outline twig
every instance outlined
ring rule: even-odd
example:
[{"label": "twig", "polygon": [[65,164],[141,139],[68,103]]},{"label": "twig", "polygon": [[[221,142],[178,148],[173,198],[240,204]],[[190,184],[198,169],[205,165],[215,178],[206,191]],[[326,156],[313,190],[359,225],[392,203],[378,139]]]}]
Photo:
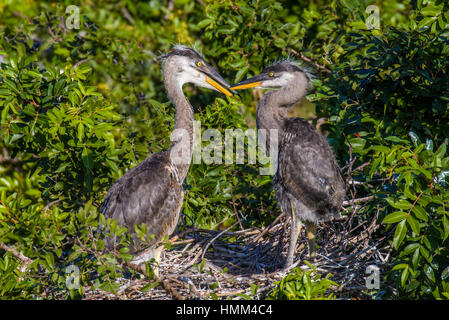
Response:
[{"label": "twig", "polygon": [[181,295],[169,284],[167,280],[161,280],[160,283],[164,289],[172,295],[175,299],[180,300],[185,300],[185,298]]},{"label": "twig", "polygon": [[230,192],[232,201],[232,205],[233,205],[234,212],[236,216],[241,229],[242,230],[243,230],[243,226],[240,219],[238,212],[236,208],[233,194],[232,189],[232,185],[230,188]]},{"label": "twig", "polygon": [[43,208],[43,212],[45,212],[52,206],[57,203],[61,202],[62,200],[63,199],[59,199],[54,201],[53,201],[49,203]]},{"label": "twig", "polygon": [[167,13],[164,18],[166,20],[168,20],[170,16],[170,14],[174,7],[174,0],[170,0],[167,8]]},{"label": "twig", "polygon": [[13,256],[20,260],[22,264],[20,268],[18,269],[22,272],[25,272],[28,266],[32,261],[32,260],[24,255],[20,252],[19,252],[14,248],[10,247],[4,243],[2,242],[1,241],[0,246],[1,248],[6,251],[11,253]]},{"label": "twig", "polygon": [[17,157],[13,158],[10,157],[6,148],[3,148],[3,155],[0,154],[0,165],[6,164],[17,165],[21,162],[19,160]]},{"label": "twig", "polygon": [[204,4],[205,3],[200,0],[197,0],[197,1],[202,7],[206,8],[206,5]]},{"label": "twig", "polygon": [[347,200],[343,201],[343,207],[351,205],[353,203],[359,203],[366,202],[375,198],[375,196],[373,195],[365,197],[355,199],[348,201]]},{"label": "twig", "polygon": [[229,227],[221,232],[216,236],[209,242],[207,244],[205,247],[201,256],[201,260],[203,259],[205,254],[207,251],[209,247],[214,241],[220,237],[229,230],[234,227],[237,223],[235,223]]},{"label": "twig", "polygon": [[1,199],[0,201],[0,203],[7,211],[8,215],[11,220],[12,221],[16,224],[19,222],[15,219],[14,218],[8,208]]},{"label": "twig", "polygon": [[213,226],[211,227],[211,231],[215,231],[216,228],[223,223],[232,217],[232,215],[230,215],[226,217],[222,220]]},{"label": "twig", "polygon": [[126,8],[127,7],[123,7],[121,8],[121,12],[122,12],[124,17],[133,25],[135,24],[134,20],[129,12]]},{"label": "twig", "polygon": [[224,292],[218,293],[215,295],[220,296],[230,296],[235,295],[240,293],[244,293],[247,289],[241,289],[237,290],[229,292]]},{"label": "twig", "polygon": [[324,72],[329,74],[333,72],[327,68],[323,65],[321,65],[317,63],[313,60],[312,59],[305,56],[301,53],[298,53],[296,50],[292,49],[291,48],[291,52],[295,55],[298,56],[304,61],[309,63],[313,63],[316,67]]},{"label": "twig", "polygon": [[77,62],[73,67],[74,68],[75,68],[84,63],[90,60],[88,58],[84,58],[86,59],[83,59]]},{"label": "twig", "polygon": [[359,171],[366,167],[366,166],[370,165],[370,162],[366,162],[364,163],[353,170],[354,171]]},{"label": "twig", "polygon": [[256,242],[272,228],[272,227],[286,214],[282,213],[281,214],[277,216],[275,220],[266,228],[252,241]]},{"label": "twig", "polygon": [[[181,296],[168,282],[168,281],[160,279],[159,277],[155,275],[154,280],[158,282],[165,290],[175,298],[178,300],[184,300],[184,297]],[[142,268],[132,263],[126,263],[127,266],[139,273],[145,276],[146,276],[144,270],[143,272]]]},{"label": "twig", "polygon": [[[192,280],[188,278],[189,282],[179,280],[174,278],[168,277],[168,279],[181,284],[190,291],[194,293],[196,295],[201,299],[208,299],[204,295],[197,290]],[[182,299],[177,299],[180,300]]]}]

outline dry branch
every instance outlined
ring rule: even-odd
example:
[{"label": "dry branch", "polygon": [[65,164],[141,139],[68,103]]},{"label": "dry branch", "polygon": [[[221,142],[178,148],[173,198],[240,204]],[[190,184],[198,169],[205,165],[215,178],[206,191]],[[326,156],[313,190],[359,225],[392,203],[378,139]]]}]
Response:
[{"label": "dry branch", "polygon": [[0,244],[0,248],[6,251],[7,252],[9,252],[15,257],[19,260],[21,261],[21,267],[18,269],[22,272],[25,272],[28,266],[32,261],[32,260],[24,255],[20,252],[19,252],[14,248],[9,246],[2,242]]}]

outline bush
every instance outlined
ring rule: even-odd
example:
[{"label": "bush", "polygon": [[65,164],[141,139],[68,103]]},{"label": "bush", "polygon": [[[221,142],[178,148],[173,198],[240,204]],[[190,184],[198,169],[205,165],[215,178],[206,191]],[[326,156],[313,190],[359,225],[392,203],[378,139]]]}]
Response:
[{"label": "bush", "polygon": [[316,274],[316,268],[309,263],[307,264],[311,270],[305,271],[298,267],[294,268],[289,274],[280,281],[276,283],[276,287],[268,294],[267,299],[270,300],[330,300],[335,299],[334,294],[328,292],[331,286],[337,286],[337,284],[330,280],[331,274],[326,275],[323,279],[320,274]]},{"label": "bush", "polygon": [[447,267],[449,258],[447,249],[449,230],[446,208],[448,200],[447,179],[449,160],[447,151],[449,110],[448,105],[448,31],[443,30],[432,33],[422,29],[407,31],[392,28],[379,37],[370,33],[347,33],[347,46],[338,58],[338,66],[321,89],[317,96],[317,108],[320,114],[330,115],[329,138],[343,157],[349,147],[357,159],[355,166],[368,163],[363,172],[358,173],[357,180],[366,182],[383,181],[367,192],[376,195],[376,201],[382,208],[383,222],[386,226],[385,233],[391,235],[392,246],[395,250],[394,265],[389,274],[388,279],[396,282],[392,295],[399,298],[448,298]]},{"label": "bush", "polygon": [[[357,223],[364,224],[378,208],[381,226],[375,236],[393,249],[389,266],[379,296],[398,299],[449,298],[448,272],[449,198],[448,184],[449,160],[447,142],[449,137],[448,40],[449,4],[440,0],[414,1],[383,0],[375,2],[380,9],[380,29],[368,30],[366,23],[371,13],[365,9],[375,1],[208,1],[122,1],[78,2],[80,29],[70,27],[73,11],[66,11],[73,1],[52,2],[44,0],[24,3],[14,1],[0,5],[0,215],[0,297],[8,299],[83,298],[87,288],[116,292],[118,277],[139,275],[126,267],[128,238],[123,238],[124,248],[111,252],[104,252],[102,235],[96,231],[100,222],[111,234],[123,234],[126,230],[98,214],[97,209],[111,184],[150,154],[169,148],[174,110],[167,98],[156,57],[177,42],[194,46],[232,83],[256,74],[274,60],[288,58],[300,60],[315,72],[314,89],[308,97],[316,109],[316,117],[329,119],[322,127],[341,164],[355,160],[351,179],[362,183],[357,190],[357,196],[375,196],[353,216]],[[258,165],[192,164],[186,180],[183,213],[189,217],[180,228],[191,222],[197,228],[227,229],[236,222],[238,212],[244,228],[268,226],[279,211],[271,186],[271,177],[258,175]],[[240,99],[224,99],[209,91],[187,86],[184,91],[192,103],[203,129],[217,128],[224,139],[227,128],[253,129],[258,93],[243,92]],[[331,278],[295,269],[280,282],[269,297],[275,299],[333,298]],[[67,288],[67,266],[79,267],[79,289]],[[150,290],[155,284],[151,282],[143,290]]]}]

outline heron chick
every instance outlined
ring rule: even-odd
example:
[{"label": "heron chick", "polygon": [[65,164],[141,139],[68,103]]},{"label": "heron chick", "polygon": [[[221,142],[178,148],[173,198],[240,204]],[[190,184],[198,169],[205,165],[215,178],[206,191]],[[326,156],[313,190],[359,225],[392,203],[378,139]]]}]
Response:
[{"label": "heron chick", "polygon": [[[291,61],[280,61],[269,66],[258,75],[234,85],[230,89],[237,90],[251,88],[262,88],[271,89],[263,95],[257,106],[256,121],[258,129],[265,129],[268,135],[271,128],[277,130],[278,139],[277,164],[273,179],[273,183],[277,200],[282,212],[288,214],[291,219],[291,227],[290,240],[286,264],[286,269],[292,265],[296,249],[296,243],[302,227],[301,219],[305,221],[307,232],[310,259],[314,259],[316,255],[315,237],[317,228],[317,222],[327,220],[339,213],[345,194],[345,183],[333,152],[325,137],[304,119],[287,117],[287,109],[300,101],[311,87],[311,75],[306,71]],[[267,137],[265,150],[269,153],[270,145]]]},{"label": "heron chick", "polygon": [[[173,232],[177,224],[183,201],[183,183],[190,166],[194,135],[194,113],[190,103],[183,92],[183,85],[187,83],[221,92],[229,96],[233,94],[229,89],[229,84],[194,50],[185,46],[177,45],[168,53],[161,57],[163,68],[164,84],[169,98],[175,107],[175,124],[171,139],[172,143],[169,150],[152,154],[136,166],[128,171],[110,188],[100,208],[100,212],[107,218],[116,219],[118,224],[126,226],[133,239],[132,253],[134,257],[132,264],[139,265],[153,257],[159,263],[162,246],[155,248],[156,243]],[[147,236],[154,235],[149,248],[139,240],[135,231],[135,225],[146,224]],[[109,248],[114,248],[118,239],[114,237],[108,237],[105,244]]]}]

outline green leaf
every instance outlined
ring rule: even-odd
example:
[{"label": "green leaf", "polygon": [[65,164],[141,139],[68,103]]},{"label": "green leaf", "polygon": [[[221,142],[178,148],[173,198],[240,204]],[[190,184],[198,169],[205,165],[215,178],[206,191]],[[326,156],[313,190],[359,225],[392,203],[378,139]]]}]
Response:
[{"label": "green leaf", "polygon": [[420,253],[420,246],[419,246],[415,249],[415,253],[414,251],[412,258],[412,263],[415,268],[417,267],[419,261]]},{"label": "green leaf", "polygon": [[391,214],[390,214],[383,219],[382,223],[387,223],[387,224],[391,223],[395,223],[401,221],[406,218],[407,213],[403,211],[397,211]]},{"label": "green leaf", "polygon": [[409,201],[405,200],[398,200],[390,198],[386,198],[386,201],[393,207],[397,209],[409,210],[410,209],[412,205]]},{"label": "green leaf", "polygon": [[78,140],[82,141],[84,136],[84,126],[82,122],[81,121],[78,125],[77,132],[77,136]]},{"label": "green leaf", "polygon": [[442,220],[442,222],[444,230],[444,234],[443,241],[444,241],[448,238],[449,234],[449,219],[445,216],[447,215],[443,215]]},{"label": "green leaf", "polygon": [[443,270],[443,271],[441,275],[441,279],[444,281],[447,281],[445,280],[449,279],[449,266],[447,267]]},{"label": "green leaf", "polygon": [[14,134],[11,138],[8,143],[11,144],[12,144],[23,137],[26,134],[20,134],[16,133],[18,134]]},{"label": "green leaf", "polygon": [[247,72],[249,68],[248,66],[244,66],[244,67],[240,69],[237,73],[235,77],[235,81],[236,83],[241,81],[243,77]]},{"label": "green leaf", "polygon": [[420,206],[416,204],[415,205],[412,209],[412,211],[418,219],[422,220],[423,221],[428,221],[428,215],[426,211]]},{"label": "green leaf", "polygon": [[443,158],[446,153],[447,147],[447,138],[443,144],[441,144],[441,145],[435,153],[435,156],[440,159]]},{"label": "green leaf", "polygon": [[148,292],[159,285],[159,282],[157,281],[152,281],[154,282],[150,282],[143,286],[140,290],[142,292]]},{"label": "green leaf", "polygon": [[409,270],[408,265],[407,267],[403,269],[401,276],[401,286],[404,287],[405,287],[406,282],[408,278],[409,272]]},{"label": "green leaf", "polygon": [[410,226],[413,232],[417,235],[421,234],[420,233],[420,227],[419,223],[412,215],[408,215],[406,220],[407,222]]},{"label": "green leaf", "polygon": [[108,281],[100,284],[99,288],[102,290],[115,294],[117,294],[117,289],[120,288],[120,283],[116,283]]},{"label": "green leaf", "polygon": [[396,250],[398,249],[405,237],[407,229],[406,222],[405,220],[404,220],[399,223],[398,224],[396,227],[393,239],[393,245]]},{"label": "green leaf", "polygon": [[434,272],[431,266],[427,264],[424,267],[424,272],[427,277],[430,281],[435,282],[435,277]]},{"label": "green leaf", "polygon": [[406,255],[410,254],[411,252],[416,251],[417,248],[419,248],[419,243],[413,242],[415,243],[411,243],[406,246],[402,251],[403,254]]},{"label": "green leaf", "polygon": [[278,38],[274,40],[274,45],[281,49],[286,47],[287,44],[285,40],[281,38]]}]

